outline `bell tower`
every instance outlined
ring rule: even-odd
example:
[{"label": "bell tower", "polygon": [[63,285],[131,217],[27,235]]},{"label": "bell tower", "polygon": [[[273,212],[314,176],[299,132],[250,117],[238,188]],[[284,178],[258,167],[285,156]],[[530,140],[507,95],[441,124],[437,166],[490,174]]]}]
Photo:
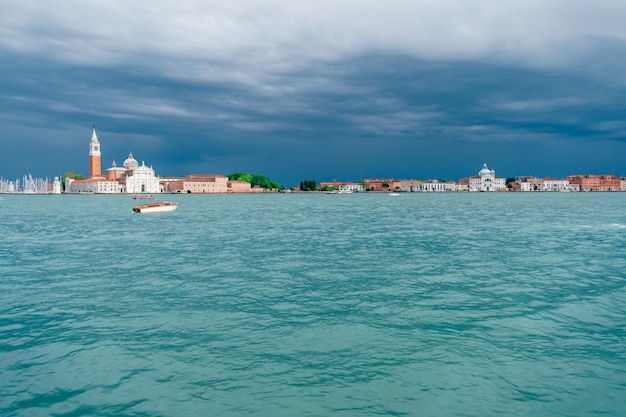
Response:
[{"label": "bell tower", "polygon": [[94,124],[90,147],[89,157],[90,161],[90,178],[102,176],[101,171],[101,159],[100,144],[96,132],[95,126]]}]

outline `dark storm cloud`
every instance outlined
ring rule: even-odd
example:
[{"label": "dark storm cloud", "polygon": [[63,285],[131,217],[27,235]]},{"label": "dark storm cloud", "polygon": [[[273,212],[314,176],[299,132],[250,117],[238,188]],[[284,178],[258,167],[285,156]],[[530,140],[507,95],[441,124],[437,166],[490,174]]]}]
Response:
[{"label": "dark storm cloud", "polygon": [[[2,31],[0,75],[0,120],[3,126],[1,172],[3,177],[20,176],[28,171],[41,175],[57,175],[60,170],[87,171],[86,155],[91,125],[96,124],[102,144],[104,165],[124,160],[130,150],[138,159],[154,166],[159,175],[183,175],[194,172],[229,173],[236,171],[259,172],[292,186],[303,178],[356,180],[363,176],[458,178],[476,173],[485,160],[502,175],[534,174],[563,176],[574,172],[626,171],[618,155],[626,150],[624,93],[626,89],[624,36],[614,17],[621,7],[602,13],[574,3],[568,12],[570,20],[555,20],[560,3],[482,3],[487,8],[466,10],[452,3],[432,5],[401,3],[405,13],[384,10],[372,2],[356,10],[346,3],[327,16],[324,1],[316,7],[271,1],[263,7],[245,1],[228,6],[188,1],[178,8],[156,3],[127,6],[113,2],[89,6],[65,1],[59,9],[47,10],[17,6],[8,9]],[[584,13],[603,21],[595,24],[580,18]],[[586,35],[573,28],[578,24],[593,35]]]}]

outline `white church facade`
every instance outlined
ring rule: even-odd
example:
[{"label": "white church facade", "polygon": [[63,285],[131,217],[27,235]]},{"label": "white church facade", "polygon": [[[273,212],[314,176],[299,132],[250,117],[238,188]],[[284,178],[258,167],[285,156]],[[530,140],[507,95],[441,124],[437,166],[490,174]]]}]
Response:
[{"label": "white church facade", "polygon": [[470,192],[495,192],[506,188],[506,179],[495,176],[495,170],[490,170],[485,163],[477,176],[469,177],[468,188]]}]

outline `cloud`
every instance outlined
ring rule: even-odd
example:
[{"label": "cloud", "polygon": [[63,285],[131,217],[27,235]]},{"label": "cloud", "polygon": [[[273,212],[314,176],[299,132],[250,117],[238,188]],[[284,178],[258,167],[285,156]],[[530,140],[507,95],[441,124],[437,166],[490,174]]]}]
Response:
[{"label": "cloud", "polygon": [[581,38],[598,37],[626,40],[626,30],[620,17],[626,14],[626,6],[620,2],[602,0],[591,3],[559,0],[513,0],[505,2],[494,0],[463,2],[390,0],[386,2],[370,1],[334,1],[324,0],[297,2],[283,0],[195,1],[170,2],[161,0],[128,2],[119,0],[89,2],[68,0],[47,4],[30,0],[23,0],[3,9],[1,43],[8,49],[52,56],[63,61],[78,64],[104,66],[133,61],[138,65],[162,64],[165,57],[172,60],[165,65],[185,74],[184,64],[191,63],[190,74],[197,76],[198,68],[192,63],[205,63],[257,64],[272,73],[299,70],[313,61],[342,59],[347,56],[389,51],[422,59],[472,59],[490,57],[503,57],[536,63],[559,61],[574,53]]},{"label": "cloud", "polygon": [[[473,174],[489,156],[497,165],[537,161],[567,155],[583,165],[585,152],[600,142],[615,155],[625,141],[623,96],[626,84],[626,29],[620,17],[625,15],[626,3],[604,0],[594,2],[545,0],[452,2],[438,1],[319,1],[240,0],[232,2],[202,1],[62,1],[52,4],[23,0],[4,5],[0,20],[0,123],[16,137],[31,145],[46,127],[59,144],[57,166],[67,167],[84,157],[83,141],[94,122],[103,133],[103,152],[111,159],[125,158],[130,148],[160,172],[180,175],[193,172],[257,171],[298,183],[301,175],[319,170],[331,177],[342,175],[389,175],[457,177]],[[3,160],[3,169],[21,170],[19,164]],[[4,133],[0,141],[12,140]]]}]

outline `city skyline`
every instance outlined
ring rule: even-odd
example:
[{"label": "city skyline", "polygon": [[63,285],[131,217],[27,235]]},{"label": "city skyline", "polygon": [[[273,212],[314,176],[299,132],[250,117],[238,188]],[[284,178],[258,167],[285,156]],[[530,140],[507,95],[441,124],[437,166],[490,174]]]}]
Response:
[{"label": "city skyline", "polygon": [[[384,183],[386,179],[393,182],[422,182],[455,183],[482,177],[485,172],[490,174],[491,178],[500,178],[502,183],[499,189],[505,189],[504,182],[517,181],[524,178],[524,183],[528,180],[561,180],[567,177],[609,177],[613,180],[624,182],[625,176],[617,176],[612,173],[571,173],[560,178],[549,175],[544,177],[533,175],[510,175],[506,177],[495,175],[495,170],[489,170],[486,161],[479,172],[454,179],[429,177],[417,178],[401,178],[390,176],[381,176],[377,177],[367,176],[359,178],[335,178],[331,179],[325,178],[320,180],[303,178],[300,182],[315,181],[322,189],[322,184],[334,183],[335,185],[347,183],[351,184],[364,183],[371,181]],[[116,181],[122,171],[131,168],[139,168],[150,171],[154,182],[160,177],[156,176],[151,164],[147,166],[143,160],[141,166],[133,157],[132,150],[123,163],[123,167],[118,167],[114,158],[110,168],[102,167],[100,145],[95,125],[94,125],[89,143],[88,164],[88,175],[81,172],[67,171],[62,175],[33,178],[32,173],[22,175],[22,182],[26,181],[39,183],[42,188],[45,181],[51,181],[51,178],[64,178],[69,173],[72,179],[74,175],[85,180],[92,180],[101,181],[106,179]],[[21,179],[16,177],[14,182],[9,178],[3,177],[0,172],[1,185],[0,192],[6,192],[5,188],[12,183],[17,185]],[[160,176],[161,180],[176,178],[194,177],[198,173],[187,173],[177,176]],[[198,175],[203,178],[213,175],[227,177],[234,173],[202,173]],[[292,186],[281,184],[287,188],[297,188],[297,184]],[[109,171],[117,172],[110,178]],[[158,193],[155,188],[151,192]],[[624,183],[620,188],[624,190]]]},{"label": "city skyline", "polygon": [[212,1],[154,2],[90,2],[66,1],[50,6],[28,0],[4,5],[0,21],[0,110],[0,176],[16,179],[29,172],[36,177],[60,175],[67,171],[88,174],[85,145],[94,123],[103,144],[103,167],[132,152],[163,176],[182,176],[193,173],[259,172],[290,188],[304,179],[328,180],[370,177],[459,179],[474,174],[485,161],[504,178],[525,175],[561,177],[586,173],[625,175],[626,146],[626,29],[623,24],[626,6],[609,1],[587,2],[536,1],[514,2],[479,1],[466,5],[455,2],[332,2],[238,1],[227,4]]}]

